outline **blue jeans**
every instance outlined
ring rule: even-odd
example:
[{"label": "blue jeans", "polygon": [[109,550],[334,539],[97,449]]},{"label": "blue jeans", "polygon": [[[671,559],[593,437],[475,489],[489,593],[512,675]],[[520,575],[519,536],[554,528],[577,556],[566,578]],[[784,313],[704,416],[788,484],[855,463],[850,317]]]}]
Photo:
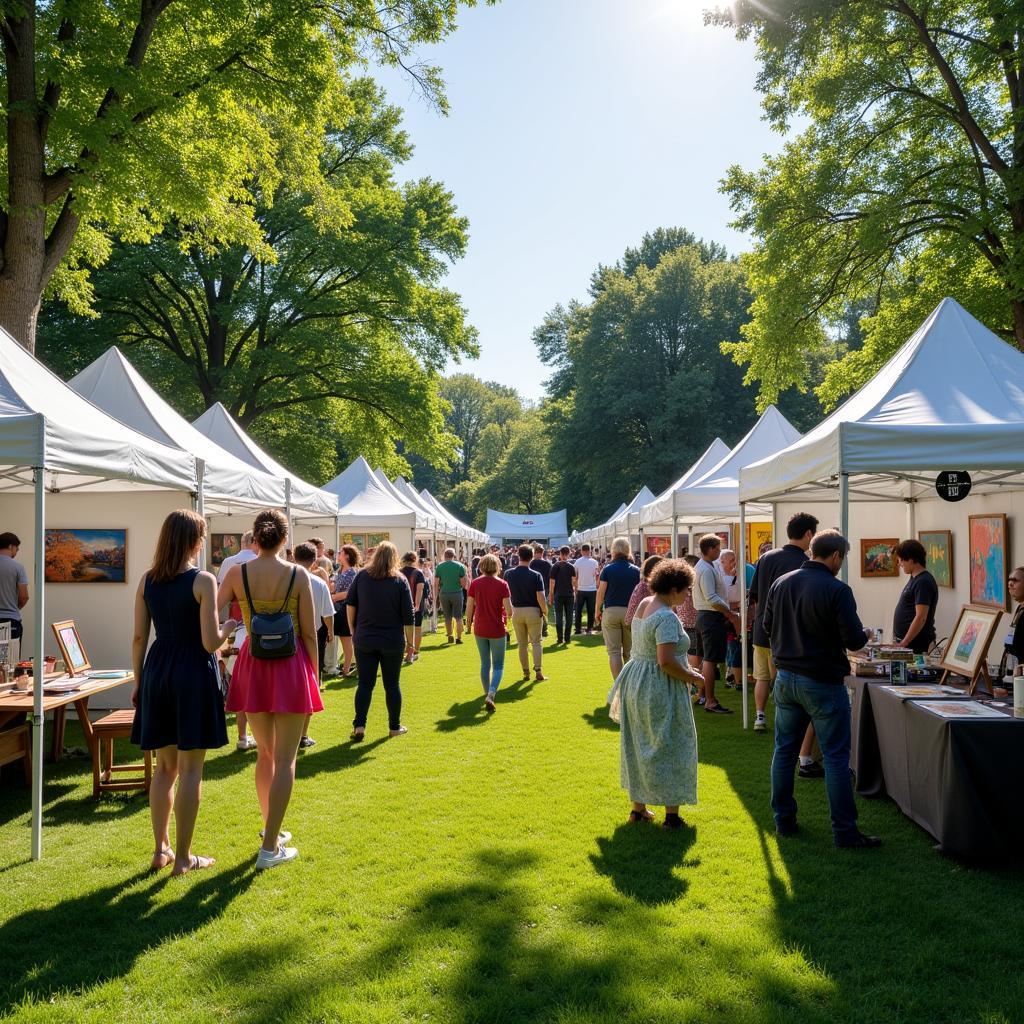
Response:
[{"label": "blue jeans", "polygon": [[771,802],[777,826],[784,828],[795,825],[797,817],[797,804],[793,795],[795,770],[801,745],[809,722],[813,722],[816,736],[822,751],[826,790],[829,802],[834,840],[841,842],[857,834],[857,815],[850,773],[851,729],[851,711],[848,693],[844,685],[824,683],[780,668],[773,687],[773,699],[775,703],[775,747],[771,766],[772,788]]},{"label": "blue jeans", "polygon": [[497,638],[488,638],[475,636],[481,662],[480,675],[484,691],[492,694],[496,693],[502,678],[506,648],[506,640],[504,636]]}]

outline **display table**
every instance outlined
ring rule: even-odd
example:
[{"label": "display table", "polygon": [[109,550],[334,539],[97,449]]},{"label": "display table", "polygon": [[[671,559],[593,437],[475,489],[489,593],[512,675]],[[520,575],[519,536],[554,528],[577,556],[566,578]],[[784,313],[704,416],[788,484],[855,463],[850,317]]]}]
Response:
[{"label": "display table", "polygon": [[[865,797],[890,796],[903,812],[937,839],[939,852],[966,858],[1006,860],[1024,855],[1024,818],[1019,811],[1024,790],[1024,720],[1005,713],[992,720],[948,720],[933,713],[916,702],[884,689],[888,681],[848,676],[853,718],[851,765],[857,775],[856,792]],[[964,699],[963,695],[949,695],[948,700]]]}]

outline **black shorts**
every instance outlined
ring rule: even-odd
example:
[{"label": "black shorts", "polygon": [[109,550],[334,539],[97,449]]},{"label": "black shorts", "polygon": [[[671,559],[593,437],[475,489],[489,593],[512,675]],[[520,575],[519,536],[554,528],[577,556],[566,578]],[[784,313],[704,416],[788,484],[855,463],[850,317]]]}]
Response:
[{"label": "black shorts", "polygon": [[700,635],[703,650],[702,657],[704,661],[718,664],[726,661],[728,628],[729,623],[725,616],[717,612],[711,611],[699,611],[697,617],[697,629]]},{"label": "black shorts", "polygon": [[691,627],[687,627],[686,631],[689,637],[690,644],[688,653],[697,657],[703,660],[703,648],[700,631],[696,626]]},{"label": "black shorts", "polygon": [[414,613],[414,628],[421,628],[423,623],[424,611],[421,609]]},{"label": "black shorts", "polygon": [[352,634],[349,627],[346,607],[343,605],[336,611],[334,619],[335,635],[338,637],[351,638]]}]

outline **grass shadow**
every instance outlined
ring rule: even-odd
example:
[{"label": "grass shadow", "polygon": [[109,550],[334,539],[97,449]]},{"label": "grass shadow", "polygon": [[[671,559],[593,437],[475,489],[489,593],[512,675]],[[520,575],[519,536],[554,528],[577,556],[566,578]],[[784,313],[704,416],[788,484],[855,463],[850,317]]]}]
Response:
[{"label": "grass shadow", "polygon": [[322,746],[311,753],[300,753],[296,765],[296,778],[300,779],[314,776],[325,771],[336,771],[340,769],[352,768],[372,759],[369,755],[377,748],[389,740],[388,734],[375,739],[356,742],[350,740],[331,746]]},{"label": "grass shadow", "polygon": [[619,725],[609,718],[609,706],[605,703],[595,708],[592,713],[584,713],[581,717],[584,721],[594,729],[617,732],[619,731]]},{"label": "grass shadow", "polygon": [[590,855],[590,860],[597,874],[607,876],[620,894],[647,906],[656,906],[674,902],[686,894],[688,883],[676,873],[678,868],[699,866],[699,860],[685,861],[685,854],[696,841],[696,829],[687,823],[679,830],[670,831],[653,824],[639,825],[624,823],[615,829],[611,837],[597,837],[599,853]]}]

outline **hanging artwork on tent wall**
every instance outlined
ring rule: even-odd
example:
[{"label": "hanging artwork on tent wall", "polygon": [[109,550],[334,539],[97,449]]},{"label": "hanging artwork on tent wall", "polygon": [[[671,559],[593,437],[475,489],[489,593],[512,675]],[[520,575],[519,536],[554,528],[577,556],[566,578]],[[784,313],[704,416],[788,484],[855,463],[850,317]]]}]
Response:
[{"label": "hanging artwork on tent wall", "polygon": [[952,553],[952,532],[947,530],[937,531],[919,531],[918,539],[925,549],[927,568],[934,578],[938,586],[952,588],[954,584]]},{"label": "hanging artwork on tent wall", "polygon": [[969,600],[971,604],[1007,609],[1008,597],[1007,574],[1008,557],[1007,544],[1007,517],[1003,514],[980,514],[969,516],[969,557],[970,583]]},{"label": "hanging artwork on tent wall", "polygon": [[45,532],[45,582],[50,583],[126,583],[126,553],[127,529],[65,529],[47,528]]},{"label": "hanging artwork on tent wall", "polygon": [[747,524],[747,561],[751,563],[755,562],[759,556],[761,546],[765,543],[772,545],[773,535],[773,523],[761,523],[753,522]]},{"label": "hanging artwork on tent wall", "polygon": [[226,558],[234,556],[240,552],[242,535],[238,533],[210,533],[210,550],[211,564],[215,567],[219,567]]},{"label": "hanging artwork on tent wall", "polygon": [[861,539],[861,577],[866,578],[885,578],[898,576],[899,570],[895,550],[899,542],[898,539],[887,538],[883,539]]}]

